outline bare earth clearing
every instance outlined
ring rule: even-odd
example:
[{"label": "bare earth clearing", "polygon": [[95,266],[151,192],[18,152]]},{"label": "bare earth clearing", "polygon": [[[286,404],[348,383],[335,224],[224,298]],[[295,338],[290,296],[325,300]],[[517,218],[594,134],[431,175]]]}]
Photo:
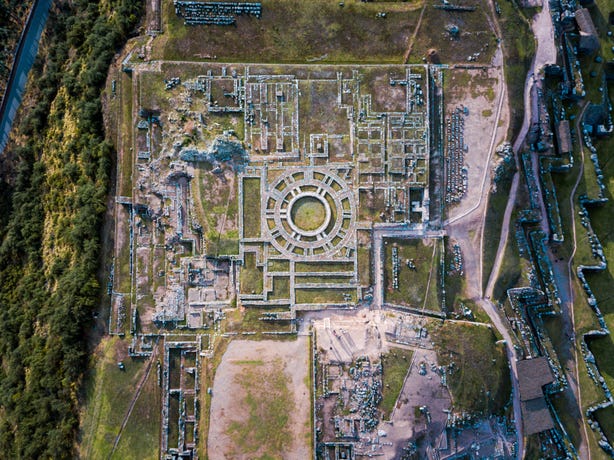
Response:
[{"label": "bare earth clearing", "polygon": [[[210,415],[210,427],[208,439],[208,455],[211,460],[231,458],[238,459],[258,458],[265,454],[274,455],[266,458],[301,459],[310,457],[310,400],[308,384],[308,366],[309,354],[307,337],[301,336],[295,341],[258,341],[236,340],[231,342],[217,370],[214,381]],[[260,419],[257,423],[263,425],[278,426],[291,437],[282,441],[282,451],[277,451],[267,445],[268,439],[260,445],[242,445],[244,440],[238,438],[242,422],[251,418],[255,414],[250,410],[259,402],[266,401],[270,381],[280,383],[276,376],[282,373],[287,378],[285,388],[281,388],[281,399],[287,398],[286,413],[281,414],[282,421],[279,420],[280,414],[274,413],[273,406],[255,408]],[[248,381],[251,375],[261,376],[262,374],[271,375],[246,390],[244,382]]]}]

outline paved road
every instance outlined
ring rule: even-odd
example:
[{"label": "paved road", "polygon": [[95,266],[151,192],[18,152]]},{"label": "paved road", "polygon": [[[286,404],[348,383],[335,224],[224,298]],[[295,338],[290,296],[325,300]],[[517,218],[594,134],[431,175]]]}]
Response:
[{"label": "paved road", "polygon": [[49,9],[53,0],[35,0],[27,20],[19,42],[16,54],[0,109],[0,153],[2,153],[7,143],[14,118],[21,103],[22,96],[27,80],[28,75],[38,50],[38,44],[48,16]]}]

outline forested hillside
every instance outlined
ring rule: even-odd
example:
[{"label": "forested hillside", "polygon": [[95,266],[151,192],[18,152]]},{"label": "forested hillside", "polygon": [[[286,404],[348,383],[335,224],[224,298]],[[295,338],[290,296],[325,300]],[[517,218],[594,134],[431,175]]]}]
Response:
[{"label": "forested hillside", "polygon": [[0,185],[0,458],[73,458],[78,422],[78,396],[87,364],[86,336],[100,291],[96,276],[99,260],[100,232],[113,156],[112,145],[104,139],[100,96],[110,62],[140,18],[142,2],[128,0],[54,2],[25,97],[29,107],[19,118],[12,140],[0,161],[3,165]]}]

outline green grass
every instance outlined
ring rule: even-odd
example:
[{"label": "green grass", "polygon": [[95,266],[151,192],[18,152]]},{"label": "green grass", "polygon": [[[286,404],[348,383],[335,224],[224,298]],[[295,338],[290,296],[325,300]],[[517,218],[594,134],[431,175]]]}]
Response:
[{"label": "green grass", "polygon": [[383,375],[382,401],[380,404],[384,419],[389,419],[401,391],[403,383],[410,366],[413,351],[397,348],[391,348],[387,354],[382,355]]},{"label": "green grass", "polygon": [[[354,303],[356,300],[356,291],[351,289],[338,289],[330,288],[328,289],[321,288],[317,289],[296,289],[295,293],[296,297],[296,303],[299,304],[328,303]],[[344,294],[349,295],[351,299],[347,302],[344,298]]]},{"label": "green grass", "polygon": [[[389,303],[417,308],[440,311],[440,260],[442,249],[442,241],[437,239],[426,240],[414,239],[385,239],[385,261],[384,265],[385,301]],[[396,290],[393,285],[392,248],[395,244],[398,248],[399,264],[399,286]],[[407,267],[406,260],[414,260],[415,270]]]},{"label": "green grass", "polygon": [[358,276],[361,285],[366,286],[371,285],[371,259],[370,248],[363,247],[359,247],[357,250]]},{"label": "green grass", "polygon": [[295,272],[338,272],[353,271],[354,267],[353,263],[349,262],[297,262],[295,265]]},{"label": "green grass", "polygon": [[240,272],[240,279],[241,293],[248,294],[261,294],[263,291],[263,268],[256,266],[256,253],[245,253],[245,257],[244,264]]},{"label": "green grass", "polygon": [[[484,63],[490,62],[496,47],[495,35],[489,23],[490,7],[486,1],[481,0],[473,1],[471,4],[477,7],[475,12],[453,12],[433,8],[433,5],[441,5],[440,0],[427,0],[428,5],[423,18],[422,23],[415,40],[409,60],[410,63],[421,63],[423,58],[430,49],[435,49],[441,63],[452,63],[461,62],[466,63],[469,56],[480,52],[476,62]],[[454,39],[446,32],[445,28],[448,24],[457,26],[460,30],[460,37]]]},{"label": "green grass", "polygon": [[133,154],[132,148],[133,146],[133,131],[135,127],[132,116],[132,88],[133,84],[132,79],[128,74],[122,71],[119,80],[121,103],[121,139],[119,142],[118,151],[122,154],[120,171],[121,179],[118,189],[119,195],[132,197],[132,176]]},{"label": "green grass", "polygon": [[[482,258],[483,268],[483,275],[482,284],[485,289],[492,271],[500,239],[504,215],[509,196],[509,192],[511,187],[515,168],[510,164],[505,170],[496,186],[496,191],[489,194],[488,203],[484,224],[483,245],[483,254]],[[511,227],[508,239],[508,247],[514,236],[513,227]],[[510,226],[513,225],[513,220],[510,220]]]},{"label": "green grass", "polygon": [[159,438],[161,418],[161,390],[158,384],[155,365],[150,372],[148,379],[145,383],[125,428],[113,458],[124,459],[157,459],[159,455]]},{"label": "green grass", "polygon": [[512,228],[511,227],[508,236],[508,240],[504,250],[504,253],[499,273],[493,288],[493,299],[503,301],[506,297],[508,289],[518,286],[521,281],[522,271],[522,265],[518,250],[518,244]]},{"label": "green grass", "polygon": [[511,115],[507,138],[511,139],[515,137],[520,129],[524,114],[524,82],[531,63],[532,58],[535,52],[535,40],[524,12],[518,6],[515,0],[500,0],[498,3],[501,9],[501,15],[497,16],[502,35],[504,54],[506,85],[508,89],[509,104]]},{"label": "green grass", "polygon": [[[262,17],[258,19],[245,16],[237,17],[237,27],[211,26],[185,26],[182,19],[175,15],[172,2],[168,2],[163,10],[163,22],[166,26],[165,34],[154,42],[154,56],[172,60],[201,59],[203,55],[215,56],[220,62],[307,62],[316,58],[320,62],[387,62],[400,63],[407,45],[407,40],[414,27],[420,12],[421,2],[417,1],[388,3],[384,6],[352,0],[346,0],[343,8],[336,1],[314,0],[307,2],[297,2],[293,0],[262,0]],[[383,10],[387,12],[386,19],[376,18],[377,13]]]},{"label": "green grass", "polygon": [[271,300],[290,299],[290,278],[286,276],[274,276],[273,279],[273,291],[270,293],[269,298]]},{"label": "green grass", "polygon": [[289,386],[291,382],[280,359],[276,359],[271,366],[264,366],[250,363],[249,367],[244,367],[240,373],[235,376],[235,382],[243,388],[242,404],[248,408],[248,416],[238,421],[233,421],[230,425],[227,432],[238,451],[233,454],[253,454],[258,453],[258,458],[282,459],[281,453],[292,434],[289,429],[290,408],[294,406],[294,398]]},{"label": "green grass", "polygon": [[[231,332],[255,332],[258,334],[252,338],[257,339],[261,339],[266,337],[260,334],[264,332],[281,331],[289,331],[290,327],[286,324],[281,324],[277,322],[262,321],[260,318],[264,312],[270,312],[274,310],[265,310],[258,308],[245,308],[243,309],[238,309],[226,315],[228,319],[225,330]],[[271,338],[271,336],[266,336],[267,340]]]},{"label": "green grass", "polygon": [[298,228],[308,231],[313,231],[319,228],[324,223],[326,216],[326,209],[323,203],[318,198],[307,196],[297,200],[292,207],[290,214],[291,214],[291,219]]},{"label": "green grass", "polygon": [[509,371],[503,344],[496,344],[496,337],[490,328],[482,326],[454,323],[449,321],[440,326],[432,325],[431,333],[434,338],[439,364],[446,367],[454,363],[452,374],[448,373],[448,385],[452,396],[455,412],[465,411],[476,414],[500,414],[509,399],[511,388]]},{"label": "green grass", "polygon": [[260,178],[243,178],[243,189],[242,193],[243,203],[243,236],[246,238],[256,238],[260,237],[261,225],[261,208],[260,185]]},{"label": "green grass", "polygon": [[268,271],[271,272],[288,272],[290,268],[290,266],[289,261],[285,260],[269,260],[268,263]]},{"label": "green grass", "polygon": [[[137,386],[143,374],[145,367],[144,362],[125,359],[125,372],[117,367],[118,356],[126,357],[127,343],[116,337],[104,338],[99,348],[99,352],[95,354],[83,409],[81,432],[82,440],[79,449],[82,458],[107,459],[111,453],[112,447]],[[152,458],[152,451],[144,446],[148,439],[155,443],[157,439],[157,428],[160,406],[154,403],[159,396],[156,386],[148,382],[144,387],[125,432],[126,438],[133,440],[143,449],[144,458]],[[138,458],[139,453],[128,445],[124,445],[126,440],[122,437],[120,444],[121,450],[125,455],[117,458]],[[144,417],[144,426],[141,440],[134,439],[140,437],[138,423],[133,423],[139,419],[134,413]],[[155,451],[153,457],[158,457]]]}]

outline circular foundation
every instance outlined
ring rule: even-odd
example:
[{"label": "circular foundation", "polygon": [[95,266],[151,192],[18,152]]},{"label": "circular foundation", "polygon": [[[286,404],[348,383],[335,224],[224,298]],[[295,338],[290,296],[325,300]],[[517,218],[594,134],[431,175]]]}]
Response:
[{"label": "circular foundation", "polygon": [[311,237],[322,233],[329,225],[332,213],[330,206],[326,199],[314,192],[303,192],[292,199],[288,206],[287,221],[292,230],[301,235]]},{"label": "circular foundation", "polygon": [[353,193],[348,183],[333,170],[325,168],[293,168],[276,177],[268,186],[264,216],[271,245],[280,253],[294,260],[314,260],[333,257],[354,238],[355,208]]}]

